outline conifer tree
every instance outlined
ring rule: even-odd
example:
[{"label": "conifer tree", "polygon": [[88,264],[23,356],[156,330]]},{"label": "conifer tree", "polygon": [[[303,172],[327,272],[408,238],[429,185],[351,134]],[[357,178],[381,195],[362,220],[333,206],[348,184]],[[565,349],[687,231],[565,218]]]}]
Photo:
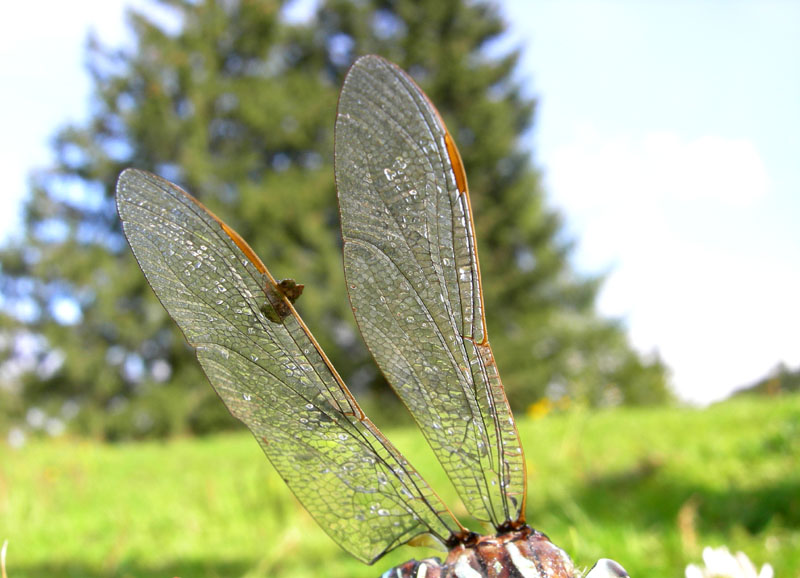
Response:
[{"label": "conifer tree", "polygon": [[519,139],[531,126],[534,103],[524,96],[515,73],[519,53],[492,56],[505,28],[492,4],[462,0],[329,0],[321,3],[308,22],[286,23],[283,3],[276,0],[160,0],[158,14],[128,13],[137,44],[131,49],[109,48],[90,41],[89,64],[94,84],[92,116],[87,123],[62,129],[55,140],[57,165],[35,175],[26,213],[26,238],[0,253],[7,362],[18,356],[14,344],[24,337],[35,342],[35,360],[15,377],[17,387],[4,389],[6,412],[17,419],[33,404],[52,416],[80,407],[75,426],[83,432],[110,438],[206,431],[231,423],[176,328],[153,296],[124,241],[114,207],[113,189],[119,171],[128,166],[148,169],[186,188],[246,238],[277,278],[292,277],[308,287],[297,307],[349,385],[359,395],[387,391],[358,337],[344,291],[332,164],[333,127],[338,89],[349,64],[360,54],[379,53],[410,72],[439,108],[462,153],[468,176],[477,230],[491,340],[511,402],[518,409],[545,395],[568,395],[592,404],[616,402],[651,403],[668,399],[664,366],[634,354],[617,323],[599,318],[594,308],[600,278],[582,278],[572,269],[559,215],[545,203],[538,175]]}]

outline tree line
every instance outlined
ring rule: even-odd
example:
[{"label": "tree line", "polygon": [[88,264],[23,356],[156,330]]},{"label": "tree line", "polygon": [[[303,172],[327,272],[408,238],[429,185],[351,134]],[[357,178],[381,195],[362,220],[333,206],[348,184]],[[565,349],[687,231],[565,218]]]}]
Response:
[{"label": "tree line", "polygon": [[114,184],[121,170],[130,166],[150,170],[185,187],[245,237],[277,278],[293,278],[306,285],[298,310],[350,387],[368,410],[393,416],[393,397],[359,338],[344,290],[333,173],[333,130],[338,89],[349,64],[359,55],[377,52],[411,73],[440,110],[461,151],[469,181],[481,262],[489,334],[510,402],[518,412],[543,397],[566,398],[587,405],[662,403],[671,399],[666,368],[657,356],[647,357],[633,351],[620,322],[597,315],[596,300],[603,278],[579,274],[569,262],[573,243],[565,236],[562,216],[546,202],[540,176],[521,137],[532,128],[536,101],[526,97],[518,73],[519,50],[498,51],[506,26],[493,3],[462,0],[325,0],[303,21],[287,18],[287,4],[276,0],[160,0],[157,12],[128,11],[127,18],[136,43],[130,47],[105,46],[90,37],[86,54],[93,85],[90,120],[58,129],[54,140],[55,164],[32,175],[23,237],[0,249],[0,428],[59,423],[77,433],[110,440],[207,432],[235,425],[203,376],[191,351],[146,284],[122,236],[114,204]]}]

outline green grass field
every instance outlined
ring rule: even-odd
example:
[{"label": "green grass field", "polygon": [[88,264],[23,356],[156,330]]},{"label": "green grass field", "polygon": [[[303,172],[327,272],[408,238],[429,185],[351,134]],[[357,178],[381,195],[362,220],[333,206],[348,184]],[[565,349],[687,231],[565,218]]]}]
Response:
[{"label": "green grass field", "polygon": [[[110,446],[86,441],[65,440],[34,442],[17,451],[0,445],[0,541],[9,540],[7,566],[8,578],[103,577],[376,576],[407,558],[429,556],[430,552],[404,546],[369,568],[352,559],[335,545],[295,501],[247,433],[209,438]],[[703,546],[710,545],[745,551],[756,564],[771,561],[778,578],[800,578],[800,396],[771,399],[740,399],[701,411],[685,409],[622,409],[594,412],[576,410],[519,424],[529,466],[528,521],[569,552],[578,566],[588,567],[600,556],[620,561],[635,578],[682,577],[685,564],[699,561]],[[388,434],[461,517],[464,513],[417,433],[410,430],[388,430]]]}]

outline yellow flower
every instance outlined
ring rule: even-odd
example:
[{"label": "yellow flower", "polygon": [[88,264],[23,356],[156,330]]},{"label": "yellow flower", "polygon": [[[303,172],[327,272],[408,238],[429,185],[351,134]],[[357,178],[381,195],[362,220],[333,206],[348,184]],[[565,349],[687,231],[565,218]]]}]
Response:
[{"label": "yellow flower", "polygon": [[526,411],[529,418],[534,419],[540,419],[546,416],[552,411],[553,407],[552,403],[549,398],[543,398],[529,405]]}]

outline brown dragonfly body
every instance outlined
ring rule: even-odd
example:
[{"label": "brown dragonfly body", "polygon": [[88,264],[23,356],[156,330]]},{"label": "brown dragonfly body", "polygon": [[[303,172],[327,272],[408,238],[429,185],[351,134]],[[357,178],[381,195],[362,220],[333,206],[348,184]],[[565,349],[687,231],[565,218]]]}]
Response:
[{"label": "brown dragonfly body", "polygon": [[[412,560],[383,574],[395,578],[478,578],[482,577],[573,578],[577,574],[567,554],[525,523],[526,474],[522,448],[488,340],[471,208],[463,165],[453,141],[436,109],[409,76],[380,57],[366,56],[354,63],[342,88],[336,122],[335,162],[348,293],[359,328],[379,367],[414,418],[472,516],[494,527],[494,536],[479,536],[465,529],[420,475],[365,415],[293,307],[304,287],[291,280],[276,281],[243,238],[179,187],[146,172],[128,169],[118,178],[117,203],[125,235],[151,287],[193,347],[210,382],[235,417],[246,424],[271,462],[302,504],[341,547],[368,564],[392,549],[426,535],[450,551],[445,559]],[[625,576],[620,567],[603,563],[592,577]]]},{"label": "brown dragonfly body", "polygon": [[437,558],[431,558],[420,561],[412,560],[384,573],[381,578],[513,578],[518,577],[541,578],[563,578],[575,576],[575,570],[571,560],[565,552],[556,546],[543,534],[524,525],[521,529],[492,536],[478,536],[466,543],[461,543],[451,549],[444,563]]}]

